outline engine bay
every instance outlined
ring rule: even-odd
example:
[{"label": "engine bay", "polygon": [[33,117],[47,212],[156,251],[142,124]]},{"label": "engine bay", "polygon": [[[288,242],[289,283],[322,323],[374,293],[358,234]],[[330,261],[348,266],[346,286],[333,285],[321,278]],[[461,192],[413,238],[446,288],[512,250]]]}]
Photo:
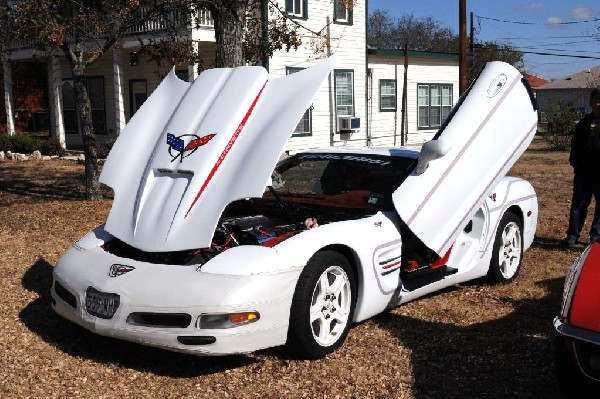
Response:
[{"label": "engine bay", "polygon": [[139,261],[163,264],[188,265],[202,265],[214,257],[230,248],[243,245],[256,245],[271,247],[301,232],[335,221],[361,218],[369,214],[364,210],[339,209],[328,207],[269,200],[258,198],[251,198],[235,201],[227,206],[217,224],[210,247],[180,251],[160,252],[146,252],[131,246],[115,237],[103,245],[103,250],[118,256]]}]

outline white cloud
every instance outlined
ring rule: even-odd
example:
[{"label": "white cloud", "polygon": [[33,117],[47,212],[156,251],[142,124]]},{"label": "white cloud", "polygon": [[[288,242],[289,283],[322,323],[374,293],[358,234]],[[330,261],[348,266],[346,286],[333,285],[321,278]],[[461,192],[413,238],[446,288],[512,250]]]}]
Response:
[{"label": "white cloud", "polygon": [[562,23],[563,22],[561,18],[559,17],[550,17],[547,19],[547,23],[551,25],[557,25]]},{"label": "white cloud", "polygon": [[581,6],[573,9],[570,13],[570,15],[573,19],[582,21],[592,19],[593,13],[592,9],[591,9],[587,7],[581,7]]},{"label": "white cloud", "polygon": [[520,6],[517,8],[521,11],[529,11],[541,9],[544,7],[544,4],[540,2],[535,2],[537,3],[528,3]]}]

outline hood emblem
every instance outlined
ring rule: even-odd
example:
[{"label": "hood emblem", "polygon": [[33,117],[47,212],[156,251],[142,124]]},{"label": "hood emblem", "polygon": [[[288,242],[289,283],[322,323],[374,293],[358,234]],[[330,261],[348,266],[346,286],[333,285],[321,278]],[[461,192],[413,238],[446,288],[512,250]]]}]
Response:
[{"label": "hood emblem", "polygon": [[110,268],[108,273],[109,277],[117,277],[132,271],[136,268],[135,267],[126,265],[117,264],[113,264]]},{"label": "hood emblem", "polygon": [[178,157],[182,160],[191,155],[200,147],[208,143],[216,134],[211,134],[200,137],[192,134],[188,134],[177,136],[171,133],[167,133],[167,138],[166,142],[169,146],[168,153],[172,157],[171,162],[175,161]]}]

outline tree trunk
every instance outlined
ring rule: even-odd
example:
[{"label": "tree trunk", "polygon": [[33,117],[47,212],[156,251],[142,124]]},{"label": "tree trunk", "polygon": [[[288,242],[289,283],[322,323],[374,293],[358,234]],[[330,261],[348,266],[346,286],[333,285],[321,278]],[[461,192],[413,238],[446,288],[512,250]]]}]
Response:
[{"label": "tree trunk", "polygon": [[242,45],[246,11],[248,6],[249,0],[214,0],[214,4],[211,10],[214,20],[215,25],[216,55],[215,63],[216,67],[235,67],[244,65],[243,49]]},{"label": "tree trunk", "polygon": [[93,127],[91,108],[91,104],[87,89],[85,73],[85,63],[83,60],[83,43],[81,41],[76,44],[76,50],[72,51],[67,47],[63,48],[70,65],[74,83],[75,100],[77,113],[78,127],[83,139],[85,162],[85,198],[88,200],[97,200],[102,198],[100,188],[97,155],[96,139]]},{"label": "tree trunk", "polygon": [[76,77],[74,73],[74,85],[78,118],[78,123],[83,139],[85,162],[85,196],[87,200],[96,200],[102,198],[99,181],[99,172],[98,168],[96,139],[93,126],[91,111],[91,105],[87,89],[85,76],[81,75]]}]

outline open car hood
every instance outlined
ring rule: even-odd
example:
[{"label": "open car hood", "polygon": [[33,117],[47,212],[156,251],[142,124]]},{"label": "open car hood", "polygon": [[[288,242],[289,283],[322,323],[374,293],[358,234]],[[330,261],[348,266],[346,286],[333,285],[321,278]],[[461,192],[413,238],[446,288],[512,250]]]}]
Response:
[{"label": "open car hood", "polygon": [[114,189],[114,200],[105,227],[108,232],[126,243],[142,250],[155,252],[183,250],[210,246],[212,237],[219,218],[226,205],[236,199],[261,195],[288,139],[303,114],[333,67],[334,58],[331,57],[315,66],[285,77],[271,79],[263,67],[246,67],[205,70],[192,84],[178,80],[172,70],[131,119],[115,143],[102,170],[100,181]]},{"label": "open car hood", "polygon": [[444,125],[432,140],[423,145],[416,168],[393,194],[393,202],[401,218],[423,243],[440,255],[444,255],[456,239],[458,235],[495,187],[530,144],[537,130],[537,106],[528,83],[514,67],[502,62],[489,62],[476,81],[462,96]]}]

